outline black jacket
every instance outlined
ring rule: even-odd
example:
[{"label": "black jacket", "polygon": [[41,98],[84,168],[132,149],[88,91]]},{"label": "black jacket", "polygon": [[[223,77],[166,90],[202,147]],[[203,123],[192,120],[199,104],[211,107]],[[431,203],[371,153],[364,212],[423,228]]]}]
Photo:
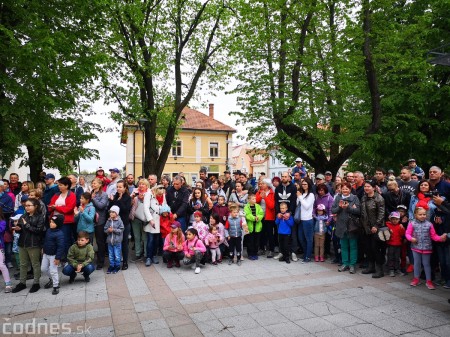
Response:
[{"label": "black jacket", "polygon": [[177,190],[171,185],[166,192],[166,200],[169,207],[170,207],[173,214],[177,214],[177,218],[186,217],[187,213],[187,209],[190,195],[189,190],[184,186]]},{"label": "black jacket", "polygon": [[43,235],[46,229],[44,217],[40,214],[36,214],[32,216],[25,214],[18,220],[18,226],[22,229],[18,232],[20,235],[18,242],[18,246],[24,248],[31,248],[42,247],[43,239]]},{"label": "black jacket", "polygon": [[296,203],[297,199],[297,189],[295,185],[290,183],[286,187],[282,184],[279,185],[275,190],[275,207],[277,215],[280,211],[280,203],[284,202],[287,203],[288,207],[288,211],[290,212],[292,216],[295,214]]},{"label": "black jacket", "polygon": [[64,236],[63,232],[59,227],[54,229],[49,229],[46,231],[45,238],[43,246],[43,250],[44,254],[49,255],[55,255],[55,259],[60,260],[64,253]]},{"label": "black jacket", "polygon": [[117,192],[112,200],[110,201],[109,205],[109,209],[113,206],[118,206],[120,210],[120,211],[119,215],[124,225],[125,226],[129,224],[129,216],[131,209],[132,205],[132,201],[130,195],[125,193],[120,200],[118,199],[119,195]]},{"label": "black jacket", "polygon": [[385,219],[388,220],[388,218],[391,212],[397,211],[397,206],[402,205],[404,205],[409,208],[411,196],[407,191],[400,189],[399,190],[398,194],[394,193],[388,191],[382,195],[385,201]]}]

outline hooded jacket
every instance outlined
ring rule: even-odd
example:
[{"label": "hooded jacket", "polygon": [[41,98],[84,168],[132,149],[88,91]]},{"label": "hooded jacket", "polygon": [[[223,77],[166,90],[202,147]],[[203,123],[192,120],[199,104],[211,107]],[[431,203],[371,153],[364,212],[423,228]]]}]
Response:
[{"label": "hooded jacket", "polygon": [[54,254],[56,260],[60,260],[64,253],[65,244],[64,243],[64,235],[62,230],[58,227],[53,229],[51,228],[47,229],[46,232],[43,246],[43,250],[44,254],[53,256]]},{"label": "hooded jacket", "polygon": [[[113,245],[114,245],[122,243],[123,237],[124,226],[122,221],[119,216],[118,218],[114,219],[109,218],[106,222],[104,226],[104,230],[107,235],[107,243]],[[114,231],[110,232],[109,233],[108,229],[112,226],[113,230]]]}]

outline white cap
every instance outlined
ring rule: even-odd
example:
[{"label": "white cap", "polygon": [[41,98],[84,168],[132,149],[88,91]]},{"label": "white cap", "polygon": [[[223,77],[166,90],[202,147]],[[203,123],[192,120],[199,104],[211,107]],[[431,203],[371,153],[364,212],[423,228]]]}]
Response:
[{"label": "white cap", "polygon": [[302,162],[302,159],[299,157],[298,156],[295,160],[295,162]]}]

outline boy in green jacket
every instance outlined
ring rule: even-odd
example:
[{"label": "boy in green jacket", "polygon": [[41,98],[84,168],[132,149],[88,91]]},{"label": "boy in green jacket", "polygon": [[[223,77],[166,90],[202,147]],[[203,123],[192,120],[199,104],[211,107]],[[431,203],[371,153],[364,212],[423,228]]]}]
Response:
[{"label": "boy in green jacket", "polygon": [[90,281],[89,275],[96,269],[93,264],[94,254],[94,250],[92,245],[88,245],[89,241],[89,234],[81,230],[78,234],[78,238],[76,243],[71,246],[69,250],[67,255],[68,263],[63,269],[63,274],[70,277],[69,283],[73,283],[78,273],[83,273],[84,278],[86,283]]},{"label": "boy in green jacket", "polygon": [[259,244],[260,234],[262,230],[262,220],[264,217],[264,212],[260,205],[256,203],[256,195],[248,195],[248,203],[244,206],[244,211],[247,223],[249,234],[248,232],[247,250],[248,256],[250,260],[258,260],[258,255],[257,255]]}]

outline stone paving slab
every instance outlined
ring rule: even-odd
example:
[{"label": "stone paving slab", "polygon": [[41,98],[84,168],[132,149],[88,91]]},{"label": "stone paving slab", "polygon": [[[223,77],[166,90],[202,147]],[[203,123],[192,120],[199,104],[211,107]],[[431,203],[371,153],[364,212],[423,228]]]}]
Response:
[{"label": "stone paving slab", "polygon": [[[370,275],[339,273],[336,266],[329,263],[289,264],[263,258],[257,261],[244,260],[242,266],[222,264],[218,266],[206,265],[197,276],[191,268],[177,268],[167,269],[163,263],[147,267],[141,262],[129,264],[129,270],[108,276],[104,271],[93,272],[90,283],[85,283],[80,277],[71,285],[66,277],[62,277],[60,293],[56,296],[51,295],[51,290],[42,289],[33,295],[28,293],[29,288],[17,294],[0,294],[0,337],[27,324],[41,327],[41,331],[24,331],[16,336],[47,336],[52,335],[48,329],[51,325],[58,326],[60,335],[69,336],[194,336],[244,337],[281,336],[418,336],[450,336],[450,306],[447,301],[450,296],[450,291],[440,288],[432,292],[422,285],[416,288],[409,287],[410,276],[373,280]],[[41,281],[41,287],[48,280],[43,277]]]}]

